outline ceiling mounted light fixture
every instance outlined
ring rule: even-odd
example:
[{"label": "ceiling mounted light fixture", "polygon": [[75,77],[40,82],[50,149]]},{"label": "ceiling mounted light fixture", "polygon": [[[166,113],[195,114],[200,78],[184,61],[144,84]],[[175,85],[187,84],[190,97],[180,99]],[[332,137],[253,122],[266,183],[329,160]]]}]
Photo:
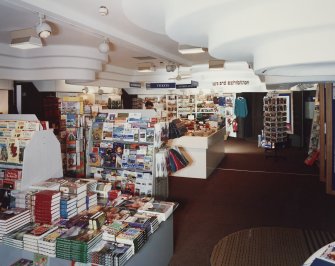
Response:
[{"label": "ceiling mounted light fixture", "polygon": [[107,16],[108,14],[108,8],[105,6],[100,6],[99,9],[99,14],[102,16]]},{"label": "ceiling mounted light fixture", "polygon": [[42,44],[41,39],[33,36],[25,36],[27,37],[16,38],[12,39],[10,46],[11,47],[21,49],[31,49],[38,48],[42,47]]},{"label": "ceiling mounted light fixture", "polygon": [[109,41],[108,38],[105,38],[103,42],[99,44],[99,47],[98,48],[101,53],[108,53],[110,49],[109,45]]},{"label": "ceiling mounted light fixture", "polygon": [[147,62],[145,63],[140,63],[138,66],[137,71],[140,72],[153,72],[155,71],[155,67],[153,63]]},{"label": "ceiling mounted light fixture", "polygon": [[45,22],[45,16],[43,14],[39,13],[39,23],[36,27],[36,32],[40,38],[47,38],[51,35],[52,31],[52,30],[49,24]]},{"label": "ceiling mounted light fixture", "polygon": [[181,44],[179,44],[178,49],[179,53],[184,54],[192,54],[203,53],[208,51],[208,49],[203,47],[197,47],[189,45]]},{"label": "ceiling mounted light fixture", "polygon": [[166,71],[169,72],[174,72],[175,71],[177,67],[176,64],[170,63],[172,64],[167,64],[166,67]]}]

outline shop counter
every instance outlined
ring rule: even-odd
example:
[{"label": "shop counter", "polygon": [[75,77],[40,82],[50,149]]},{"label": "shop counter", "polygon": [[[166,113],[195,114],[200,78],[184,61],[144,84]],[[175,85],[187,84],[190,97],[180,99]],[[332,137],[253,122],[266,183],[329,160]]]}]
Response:
[{"label": "shop counter", "polygon": [[190,162],[188,166],[172,174],[172,176],[206,179],[216,168],[224,157],[225,156],[224,149],[224,139],[226,132],[225,127],[208,136],[204,137],[196,136],[185,136],[178,138],[169,140],[169,147],[177,146],[183,154]]}]

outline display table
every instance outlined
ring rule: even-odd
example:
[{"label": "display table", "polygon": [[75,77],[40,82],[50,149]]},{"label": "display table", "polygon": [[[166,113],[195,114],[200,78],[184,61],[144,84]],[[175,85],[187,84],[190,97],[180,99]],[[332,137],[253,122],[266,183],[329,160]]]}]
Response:
[{"label": "display table", "polygon": [[327,247],[331,245],[334,246],[335,244],[335,242],[332,242],[324,246],[311,255],[304,263],[302,266],[310,266],[312,264],[315,259],[316,258],[320,257],[325,251],[326,249],[327,251]]},{"label": "display table", "polygon": [[[127,261],[126,266],[144,265],[149,266],[156,266],[158,265],[167,266],[173,254],[173,213],[167,220],[161,223],[158,229],[155,233],[151,235],[149,239],[141,249],[138,253],[131,257],[129,261]],[[0,265],[5,266],[10,265],[20,258],[24,258],[33,260],[34,254],[28,251],[14,248],[0,243]],[[50,258],[47,265],[52,266],[69,266],[73,265],[71,261],[66,260],[57,258]],[[91,265],[90,263],[84,264],[79,262],[78,265]]]},{"label": "display table", "polygon": [[185,136],[178,138],[169,140],[168,145],[171,147],[176,146],[180,149],[183,154],[190,162],[188,166],[172,174],[172,176],[176,176],[194,178],[206,179],[214,170],[225,156],[224,149],[224,137],[226,133],[225,127],[207,137],[191,136]]}]

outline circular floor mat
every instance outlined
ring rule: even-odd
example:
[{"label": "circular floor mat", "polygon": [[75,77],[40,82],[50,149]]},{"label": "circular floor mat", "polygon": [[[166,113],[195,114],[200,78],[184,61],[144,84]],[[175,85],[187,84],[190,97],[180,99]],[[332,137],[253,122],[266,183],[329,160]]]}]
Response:
[{"label": "circular floor mat", "polygon": [[335,240],[335,233],[290,228],[270,227],[262,227],[260,228],[254,228],[237,232],[225,237],[217,243],[212,252],[210,260],[212,266],[297,266],[302,265],[307,258],[317,250],[323,246]]}]

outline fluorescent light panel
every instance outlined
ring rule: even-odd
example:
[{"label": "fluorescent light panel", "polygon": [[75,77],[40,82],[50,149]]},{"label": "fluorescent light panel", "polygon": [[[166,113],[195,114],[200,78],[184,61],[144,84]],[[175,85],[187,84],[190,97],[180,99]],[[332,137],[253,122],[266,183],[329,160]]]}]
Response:
[{"label": "fluorescent light panel", "polygon": [[184,54],[194,54],[207,52],[208,50],[207,48],[191,46],[192,45],[179,45],[178,49],[179,53]]},{"label": "fluorescent light panel", "polygon": [[155,66],[151,63],[142,63],[138,65],[138,67],[137,71],[143,73],[154,72],[155,70]]},{"label": "fluorescent light panel", "polygon": [[42,47],[42,43],[40,39],[33,36],[29,36],[25,37],[12,39],[10,46],[14,48],[23,49],[31,49],[38,48]]}]

